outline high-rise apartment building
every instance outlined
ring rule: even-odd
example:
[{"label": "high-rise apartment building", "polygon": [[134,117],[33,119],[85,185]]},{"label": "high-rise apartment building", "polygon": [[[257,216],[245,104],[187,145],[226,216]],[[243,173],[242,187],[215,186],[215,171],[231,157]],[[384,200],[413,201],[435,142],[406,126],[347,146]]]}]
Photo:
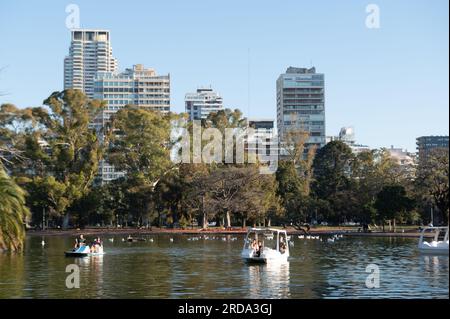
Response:
[{"label": "high-rise apartment building", "polygon": [[64,89],[78,89],[84,92],[89,98],[93,98],[94,94],[94,78],[98,72],[115,72],[118,67],[116,59],[112,55],[112,50],[110,42],[110,34],[108,30],[85,29],[75,29],[71,31],[71,44],[69,50],[69,54],[64,60]]},{"label": "high-rise apartment building", "polygon": [[419,161],[419,165],[426,163],[427,160],[431,152],[436,149],[444,149],[449,150],[449,136],[423,136],[416,139],[417,149]]},{"label": "high-rise apartment building", "polygon": [[325,123],[325,95],[324,74],[316,73],[315,67],[309,68],[303,68],[289,67],[284,74],[280,75],[276,83],[277,91],[277,123],[278,133],[281,143],[286,134],[289,130],[300,130],[308,132],[310,136],[307,142],[307,146],[314,145],[321,147],[326,144]]},{"label": "high-rise apartment building", "polygon": [[[247,140],[247,150],[252,151],[256,154],[260,153],[266,155],[273,155],[274,153],[278,154],[278,140],[274,128],[274,120],[270,119],[248,119],[248,127],[254,129],[253,140]],[[248,143],[251,143],[252,147],[250,147]]]},{"label": "high-rise apartment building", "polygon": [[94,80],[95,91],[94,98],[106,101],[106,108],[100,116],[95,121],[95,125],[98,129],[110,120],[110,116],[127,105],[131,105],[148,110],[159,111],[166,113],[170,111],[170,75],[158,75],[154,69],[146,69],[142,64],[137,64],[121,73],[105,72],[98,72]]},{"label": "high-rise apartment building", "polygon": [[206,119],[211,112],[216,112],[223,109],[223,99],[218,93],[214,92],[212,88],[200,88],[194,93],[187,93],[185,96],[185,110],[189,115],[189,120],[195,120]]}]

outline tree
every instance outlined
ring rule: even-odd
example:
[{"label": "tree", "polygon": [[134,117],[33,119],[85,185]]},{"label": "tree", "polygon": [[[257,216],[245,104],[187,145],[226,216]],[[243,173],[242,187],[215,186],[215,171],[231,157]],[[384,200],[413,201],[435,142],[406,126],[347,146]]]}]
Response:
[{"label": "tree", "polygon": [[26,219],[29,215],[29,211],[25,204],[25,193],[6,173],[0,164],[0,250],[9,250],[14,251],[23,249],[23,244],[25,236],[25,225]]},{"label": "tree", "polygon": [[183,191],[183,208],[193,214],[197,214],[201,219],[201,223],[203,230],[208,228],[209,219],[215,215],[214,212],[209,210],[210,205],[208,196],[207,195],[207,178],[210,174],[208,166],[202,162],[197,164],[181,164],[179,172],[181,188]]},{"label": "tree", "polygon": [[108,160],[116,167],[120,170],[126,171],[127,178],[140,180],[147,185],[152,185],[160,179],[172,166],[170,159],[170,151],[171,147],[170,136],[170,117],[159,112],[140,109],[129,106],[117,112],[112,122],[111,126],[113,133],[111,139],[111,148],[108,155]]},{"label": "tree", "polygon": [[[99,160],[103,157],[103,146],[98,138],[96,131],[89,125],[102,108],[105,103],[97,100],[89,100],[80,90],[66,90],[61,92],[54,92],[43,103],[49,107],[50,111],[40,107],[34,108],[18,109],[11,106],[2,106],[0,113],[0,127],[9,133],[9,143],[20,151],[23,157],[11,164],[11,171],[15,176],[28,177],[29,182],[24,186],[29,192],[34,202],[38,202],[44,205],[51,203],[58,206],[52,206],[56,218],[65,217],[63,226],[68,226],[70,208],[73,203],[88,193],[97,173]],[[40,186],[47,188],[48,192],[38,191]],[[39,193],[43,198],[35,198]]]},{"label": "tree", "polygon": [[35,176],[34,178],[23,181],[23,185],[27,190],[28,194],[27,199],[27,204],[31,209],[33,213],[32,218],[33,223],[40,224],[44,220],[43,215],[45,213],[48,221],[50,219],[61,225],[65,210],[71,203],[71,199],[67,197],[67,185],[63,182],[59,182],[52,176],[43,177]]},{"label": "tree", "polygon": [[348,190],[350,185],[351,167],[353,156],[351,149],[344,143],[340,141],[332,141],[319,150],[314,158],[313,167],[314,180],[312,186],[315,195],[322,199],[326,199],[339,192],[344,190]]},{"label": "tree", "polygon": [[352,214],[356,221],[367,223],[374,221],[373,206],[377,195],[385,185],[399,184],[406,187],[408,182],[398,163],[393,160],[387,150],[382,149],[380,150],[366,151],[356,154],[351,165],[351,193],[353,194],[349,199],[348,206],[354,208]]},{"label": "tree", "polygon": [[287,154],[286,158],[279,162],[278,169],[276,173],[277,187],[277,193],[281,199],[285,215],[285,219],[295,227],[300,230],[304,230],[302,225],[306,224],[311,217],[312,200],[310,197],[310,186],[312,179],[312,165],[316,149],[312,146],[305,153],[305,145],[309,136],[309,132],[292,130],[286,134],[283,147]]},{"label": "tree", "polygon": [[127,195],[130,199],[130,208],[134,216],[138,223],[142,224],[143,220],[148,218],[152,208],[152,197],[155,187],[163,176],[175,168],[170,159],[170,152],[172,145],[170,138],[170,125],[171,115],[166,115],[160,112],[145,110],[129,106],[117,112],[111,123],[110,149],[108,155],[108,161],[118,169],[126,172],[126,179],[128,187],[127,191]]},{"label": "tree", "polygon": [[130,209],[130,203],[129,198],[127,195],[127,190],[128,188],[126,179],[123,177],[112,181],[107,184],[101,186],[99,190],[101,194],[102,211],[107,220],[115,221],[115,225],[118,226],[122,224],[120,223],[128,220],[127,216]]},{"label": "tree", "polygon": [[386,186],[377,194],[375,203],[375,207],[378,213],[378,217],[383,223],[383,232],[384,230],[384,225],[386,220],[393,220],[394,224],[394,231],[396,231],[396,225],[395,220],[399,218],[402,213],[407,212],[412,210],[414,206],[413,200],[406,195],[406,192],[404,187],[400,185],[389,185],[391,186]]},{"label": "tree", "polygon": [[308,199],[309,192],[305,191],[304,183],[300,177],[297,170],[294,165],[294,162],[290,161],[280,161],[276,175],[276,179],[278,184],[277,193],[280,197],[284,208],[286,220],[291,223],[296,227],[300,229],[303,224],[307,222],[307,217],[308,209],[306,202]]},{"label": "tree", "polygon": [[440,218],[441,222],[447,222],[448,226],[449,214],[449,153],[448,149],[434,149],[429,155],[426,161],[422,162],[419,167],[415,183],[416,189],[418,192],[421,200],[430,202],[437,207],[440,214]]},{"label": "tree", "polygon": [[313,177],[312,188],[313,194],[317,199],[328,202],[327,206],[322,204],[322,207],[327,207],[327,218],[335,222],[340,222],[354,218],[357,214],[357,209],[354,204],[355,200],[353,191],[354,187],[354,181],[352,178],[352,165],[354,160],[354,156],[349,146],[340,141],[333,141],[318,150],[313,162]]},{"label": "tree", "polygon": [[233,213],[243,213],[243,219],[249,213],[261,210],[262,218],[266,210],[263,210],[264,205],[264,201],[263,179],[268,178],[259,173],[257,165],[250,165],[239,167],[231,165],[224,165],[210,171],[210,173],[202,182],[205,187],[208,200],[208,205],[207,210],[218,212],[217,217],[225,218],[227,228],[231,228],[231,219]]}]

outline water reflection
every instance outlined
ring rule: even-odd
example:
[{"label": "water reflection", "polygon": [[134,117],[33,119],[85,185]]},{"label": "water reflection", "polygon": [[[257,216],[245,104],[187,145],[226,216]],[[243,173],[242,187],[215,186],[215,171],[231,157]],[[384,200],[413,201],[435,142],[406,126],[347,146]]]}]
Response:
[{"label": "water reflection", "polygon": [[[25,249],[22,254],[0,254],[0,298],[448,298],[449,256],[422,255],[418,252],[415,239],[391,238],[344,238],[332,243],[295,239],[295,246],[291,248],[291,256],[287,264],[248,265],[239,258],[244,237],[211,236],[207,239],[191,240],[182,235],[152,235],[153,241],[130,243],[121,241],[122,236],[116,236],[114,241],[105,241],[105,255],[82,258],[66,258],[63,252],[73,245],[73,237],[51,236],[44,238],[46,245],[42,247],[42,237],[27,237]],[[372,262],[380,267],[381,279],[380,289],[370,289],[365,286],[366,266]],[[68,289],[65,285],[67,265],[74,263],[80,267],[80,289]]]},{"label": "water reflection", "polygon": [[247,266],[248,276],[249,298],[290,298],[290,276],[289,269],[290,265],[289,262],[280,263],[276,262],[265,264],[248,264]]}]

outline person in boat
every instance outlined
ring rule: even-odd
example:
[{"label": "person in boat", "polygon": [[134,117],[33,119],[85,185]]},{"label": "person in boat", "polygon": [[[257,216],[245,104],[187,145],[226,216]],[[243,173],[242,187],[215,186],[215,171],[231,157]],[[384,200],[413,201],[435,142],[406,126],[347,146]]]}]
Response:
[{"label": "person in boat", "polygon": [[256,256],[257,256],[259,248],[258,249],[258,244],[255,238],[252,242],[251,247],[251,248],[253,251],[253,255]]},{"label": "person in boat", "polygon": [[260,241],[258,241],[257,251],[256,252],[256,256],[259,257],[261,256],[261,253],[263,249],[262,242]]},{"label": "person in boat", "polygon": [[286,244],[282,236],[280,239],[280,243],[279,247],[280,251],[281,254],[285,253],[286,249]]},{"label": "person in boat", "polygon": [[255,238],[252,242],[251,247],[254,252],[256,252],[257,248],[257,243]]},{"label": "person in boat", "polygon": [[80,236],[75,239],[75,247],[73,248],[77,249],[81,247],[86,245],[86,241],[83,235],[81,233]]},{"label": "person in boat", "polygon": [[93,251],[95,252],[99,252],[99,251],[102,246],[102,242],[100,238],[101,237],[96,237],[98,238],[95,238],[91,246]]}]

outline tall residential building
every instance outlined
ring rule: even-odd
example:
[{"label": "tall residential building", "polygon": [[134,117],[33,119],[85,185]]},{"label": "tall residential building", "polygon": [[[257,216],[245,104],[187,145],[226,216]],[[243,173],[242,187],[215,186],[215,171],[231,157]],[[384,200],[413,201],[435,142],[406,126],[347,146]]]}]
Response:
[{"label": "tall residential building", "polygon": [[426,162],[431,151],[435,149],[444,149],[449,150],[449,136],[424,136],[416,138],[416,141],[419,160],[419,165]]},{"label": "tall residential building", "polygon": [[71,44],[69,50],[69,55],[64,58],[64,89],[78,89],[84,92],[89,98],[93,98],[94,94],[94,78],[98,72],[115,72],[118,67],[116,59],[112,55],[112,50],[110,42],[110,34],[108,30],[85,29],[75,29],[71,31]]},{"label": "tall residential building", "polygon": [[214,92],[212,88],[200,88],[194,93],[187,93],[185,96],[185,109],[189,116],[190,120],[195,120],[206,119],[211,112],[216,112],[223,109],[223,99],[218,93]]},{"label": "tall residential building", "polygon": [[315,67],[309,68],[305,68],[289,67],[284,74],[280,75],[276,83],[277,89],[277,123],[278,133],[281,143],[285,135],[290,130],[301,130],[309,132],[310,136],[307,145],[316,145],[320,148],[326,144],[325,123],[325,113],[324,74],[316,73]]},{"label": "tall residential building", "polygon": [[[163,112],[166,113],[170,111],[170,75],[163,75],[159,76],[154,69],[146,69],[142,64],[137,64],[121,73],[105,72],[98,72],[95,78],[95,91],[94,98],[104,100],[106,104],[105,110],[97,116],[93,123],[95,128],[99,131],[104,125],[110,121],[112,115],[127,105],[132,105],[143,109]],[[103,184],[120,177],[124,176],[124,172],[116,171],[113,166],[103,161],[99,164],[99,172],[98,177]]]},{"label": "tall residential building", "polygon": [[[274,130],[274,120],[270,119],[248,119],[248,126],[254,129],[253,141],[247,140],[246,146],[247,150],[252,150],[256,155],[258,152],[258,147],[260,153],[267,155],[271,155],[271,147],[273,152],[278,152],[278,140]],[[250,148],[248,142],[253,142],[253,146],[254,147]]]},{"label": "tall residential building", "polygon": [[101,115],[95,121],[95,127],[100,128],[110,120],[110,116],[127,105],[133,105],[144,109],[158,111],[165,113],[170,112],[170,75],[158,75],[154,69],[147,69],[141,64],[137,64],[121,73],[105,72],[99,72],[95,78],[94,83],[95,89],[94,98],[104,100],[107,106]]}]

